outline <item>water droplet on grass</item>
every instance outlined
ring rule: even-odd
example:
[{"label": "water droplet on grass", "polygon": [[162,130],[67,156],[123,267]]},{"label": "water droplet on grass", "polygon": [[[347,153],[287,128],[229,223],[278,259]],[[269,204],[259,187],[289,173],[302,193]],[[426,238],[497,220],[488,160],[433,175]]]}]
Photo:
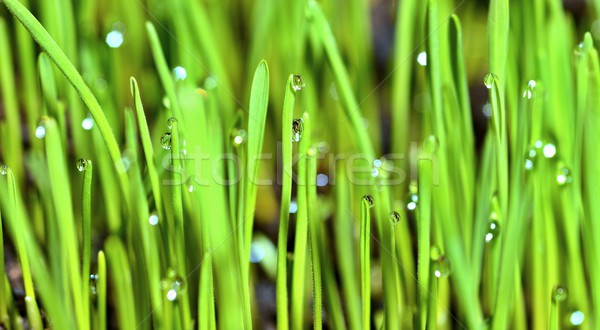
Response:
[{"label": "water droplet on grass", "polygon": [[107,44],[110,48],[118,48],[122,45],[124,41],[124,37],[122,32],[117,30],[113,30],[108,33],[105,40]]},{"label": "water droplet on grass", "polygon": [[424,52],[420,52],[417,57],[417,61],[420,66],[427,66],[427,53],[423,51]]},{"label": "water droplet on grass", "polygon": [[433,135],[431,135],[427,137],[424,143],[424,147],[427,152],[430,153],[436,153],[439,148],[439,141],[437,137]]},{"label": "water droplet on grass", "polygon": [[390,218],[393,224],[395,225],[399,223],[401,219],[401,215],[397,212],[396,211],[392,211],[390,214]]},{"label": "water droplet on grass", "polygon": [[558,285],[554,287],[552,295],[552,301],[556,303],[565,301],[567,298],[568,294],[566,288],[561,285]]},{"label": "water droplet on grass", "polygon": [[374,206],[374,198],[370,195],[366,195],[362,197],[362,200],[367,202],[370,209],[371,208]]},{"label": "water droplet on grass", "polygon": [[577,310],[573,312],[572,312],[570,316],[569,320],[572,325],[577,326],[581,325],[584,321],[585,317],[584,313],[578,310]]},{"label": "water droplet on grass", "polygon": [[569,184],[573,181],[572,180],[571,172],[568,167],[564,166],[564,164],[560,163],[557,165],[556,181],[559,186],[564,186]]},{"label": "water droplet on grass", "polygon": [[235,147],[242,145],[246,140],[246,136],[247,134],[245,130],[243,129],[233,129],[231,133],[233,143]]},{"label": "water droplet on grass", "polygon": [[450,276],[452,272],[452,270],[451,265],[449,260],[446,256],[442,255],[438,259],[434,261],[432,267],[434,276],[437,278],[446,278]]},{"label": "water droplet on grass", "polygon": [[176,81],[182,81],[186,79],[187,77],[187,72],[185,68],[181,66],[178,66],[173,69],[173,73]]},{"label": "water droplet on grass", "polygon": [[171,134],[170,132],[166,132],[161,136],[160,143],[163,149],[170,150],[171,148]]},{"label": "water droplet on grass", "polygon": [[487,89],[491,89],[495,80],[496,82],[498,79],[498,78],[495,74],[491,73],[490,73],[486,75],[484,79],[484,85],[485,85]]},{"label": "water droplet on grass", "polygon": [[35,134],[38,139],[42,139],[45,137],[46,133],[46,131],[45,127],[41,122],[37,127],[35,131]]},{"label": "water droplet on grass", "polygon": [[81,124],[83,129],[88,131],[92,129],[94,125],[94,122],[92,117],[88,114],[88,116],[87,117],[83,119]]},{"label": "water droplet on grass", "polygon": [[531,99],[535,94],[535,89],[537,85],[536,81],[534,80],[530,80],[528,83],[528,84],[525,91],[524,90],[523,96],[524,98]]},{"label": "water droplet on grass", "polygon": [[292,79],[291,85],[292,87],[295,91],[299,91],[305,87],[305,83],[304,78],[300,75],[294,75]]},{"label": "water droplet on grass", "polygon": [[295,142],[299,142],[302,136],[303,132],[303,120],[300,118],[296,119],[294,119],[292,123],[292,141]]},{"label": "water droplet on grass", "polygon": [[291,201],[290,204],[289,211],[291,214],[295,214],[297,212],[298,208],[297,202],[295,201]]},{"label": "water droplet on grass", "polygon": [[77,169],[81,172],[85,171],[86,168],[88,164],[88,161],[86,159],[80,158],[81,159],[77,160],[76,165]]},{"label": "water droplet on grass", "polygon": [[490,220],[488,230],[486,234],[485,239],[486,243],[489,243],[494,240],[499,236],[500,232],[500,225],[498,221],[497,220],[497,214],[494,212],[491,213]]},{"label": "water droplet on grass", "polygon": [[552,158],[556,155],[557,151],[557,149],[555,145],[551,143],[547,143],[549,144],[544,145],[543,149],[543,153],[546,158]]},{"label": "water droplet on grass", "polygon": [[9,168],[8,166],[3,164],[4,165],[0,165],[0,175],[6,175],[8,172]]},{"label": "water droplet on grass", "polygon": [[155,226],[158,224],[159,220],[159,218],[157,214],[156,213],[152,213],[149,217],[149,219],[148,220],[150,225]]},{"label": "water droplet on grass", "polygon": [[419,199],[418,194],[418,187],[416,183],[417,182],[412,182],[409,186],[409,192],[406,199],[406,207],[409,212],[413,212],[416,210],[418,203]]},{"label": "water droplet on grass", "polygon": [[177,122],[177,119],[174,117],[170,117],[169,119],[168,117],[167,124],[168,128],[171,129],[173,128],[173,124],[174,126]]},{"label": "water droplet on grass", "polygon": [[329,181],[329,177],[325,174],[321,173],[317,175],[316,179],[316,183],[318,187],[323,187],[327,185]]}]

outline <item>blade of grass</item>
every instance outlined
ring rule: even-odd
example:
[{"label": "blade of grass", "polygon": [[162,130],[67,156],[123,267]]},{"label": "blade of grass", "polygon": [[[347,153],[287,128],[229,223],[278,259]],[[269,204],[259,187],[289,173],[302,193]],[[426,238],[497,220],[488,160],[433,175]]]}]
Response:
[{"label": "blade of grass", "polygon": [[371,292],[370,288],[371,284],[370,249],[371,231],[370,209],[372,206],[372,197],[368,196],[364,196],[361,201],[360,241],[360,253],[361,275],[361,287],[362,309],[361,315],[362,317],[362,329],[371,329]]},{"label": "blade of grass", "polygon": [[322,323],[322,315],[323,303],[322,292],[323,288],[322,281],[322,270],[320,252],[323,250],[319,247],[320,225],[320,220],[317,213],[317,206],[318,204],[316,182],[317,174],[317,165],[316,148],[312,147],[307,151],[308,162],[307,173],[308,196],[307,203],[308,208],[309,242],[311,258],[313,281],[313,328],[316,330],[321,330],[323,326]]},{"label": "blade of grass", "polygon": [[164,218],[165,214],[163,210],[162,199],[160,191],[160,184],[154,159],[154,151],[146,117],[142,103],[139,88],[135,78],[131,76],[130,81],[131,94],[134,100],[134,108],[136,113],[140,137],[141,139],[145,158],[148,171],[148,175],[150,179],[152,192],[156,209],[160,218]]},{"label": "blade of grass", "polygon": [[82,265],[82,278],[83,314],[85,320],[90,320],[90,296],[89,292],[91,247],[91,208],[92,204],[91,199],[92,177],[93,169],[92,161],[83,159],[80,159],[77,165],[80,171],[83,169],[79,166],[83,166],[84,176],[83,180],[82,209],[82,256],[83,260]]},{"label": "blade of grass", "polygon": [[[277,310],[277,328],[283,330],[289,329],[288,303],[287,280],[287,246],[289,219],[289,210],[291,198],[292,172],[292,134],[291,127],[293,119],[293,113],[296,96],[296,92],[292,85],[293,83],[294,75],[290,75],[287,81],[285,91],[283,104],[282,127],[282,188],[280,209],[280,213],[277,249],[277,271],[276,288]],[[250,155],[250,149],[248,154]],[[249,157],[249,160],[253,159]]]}]

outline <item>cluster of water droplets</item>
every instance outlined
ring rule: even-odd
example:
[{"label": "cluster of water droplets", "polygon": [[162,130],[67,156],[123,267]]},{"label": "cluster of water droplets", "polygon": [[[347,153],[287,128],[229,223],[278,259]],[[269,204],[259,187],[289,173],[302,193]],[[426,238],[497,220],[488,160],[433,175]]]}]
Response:
[{"label": "cluster of water droplets", "polygon": [[485,243],[489,243],[495,240],[500,234],[500,225],[498,217],[497,212],[493,211],[490,214],[489,227],[488,225],[487,231],[485,237]]},{"label": "cluster of water droplets", "polygon": [[409,185],[409,192],[406,199],[406,209],[410,212],[414,212],[417,208],[419,200],[418,191],[418,187],[417,183],[413,181]]},{"label": "cluster of water droplets", "polygon": [[96,274],[91,274],[89,280],[90,284],[89,282],[90,293],[92,296],[93,297],[97,295],[97,289],[98,275]]},{"label": "cluster of water droplets", "polygon": [[166,299],[172,302],[177,300],[180,295],[182,294],[185,289],[185,282],[184,278],[180,276],[177,272],[173,270],[169,270],[166,278],[161,281],[161,286],[164,291],[166,291]]},{"label": "cluster of water droplets", "polygon": [[246,130],[236,128],[232,130],[231,135],[232,140],[233,144],[236,148],[240,146],[246,142],[247,136]]}]

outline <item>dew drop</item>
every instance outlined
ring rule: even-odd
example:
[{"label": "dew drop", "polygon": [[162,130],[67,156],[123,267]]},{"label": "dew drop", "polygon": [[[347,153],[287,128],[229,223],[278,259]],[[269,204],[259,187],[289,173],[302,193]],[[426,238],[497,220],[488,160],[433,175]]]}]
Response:
[{"label": "dew drop", "polygon": [[530,80],[523,94],[523,97],[529,99],[531,99],[535,94],[535,89],[537,85],[537,84],[535,80]]},{"label": "dew drop", "polygon": [[498,221],[497,220],[497,216],[495,212],[492,212],[491,217],[490,215],[491,221],[490,219],[489,225],[485,238],[486,243],[489,243],[494,240],[499,236],[500,232],[500,225]]},{"label": "dew drop", "polygon": [[234,146],[239,146],[245,143],[247,134],[245,130],[243,129],[233,129],[231,133],[231,135]]},{"label": "dew drop", "polygon": [[373,163],[374,167],[378,168],[382,166],[382,161],[379,159],[375,159]]},{"label": "dew drop", "polygon": [[297,74],[293,76],[291,84],[292,88],[296,91],[299,91],[305,87],[305,83],[304,78],[300,75]]},{"label": "dew drop", "polygon": [[427,137],[424,143],[424,147],[426,151],[426,152],[434,154],[439,148],[439,141],[437,137],[433,135],[431,135]]},{"label": "dew drop", "polygon": [[93,119],[89,114],[87,117],[83,119],[81,124],[83,129],[88,131],[92,129],[94,125],[94,123]]},{"label": "dew drop", "polygon": [[46,130],[44,125],[43,124],[39,124],[41,125],[38,125],[35,131],[35,135],[38,139],[42,139],[44,138],[46,134]]},{"label": "dew drop", "polygon": [[495,74],[491,73],[490,73],[486,75],[484,79],[484,85],[485,85],[487,89],[491,89],[494,82],[498,80],[498,78]]},{"label": "dew drop", "polygon": [[194,192],[194,186],[193,185],[189,185],[188,190],[190,193],[193,192]]},{"label": "dew drop", "polygon": [[577,326],[581,325],[584,321],[585,317],[584,313],[578,310],[577,310],[573,312],[572,312],[570,316],[569,320],[572,325]]},{"label": "dew drop", "polygon": [[185,68],[181,66],[178,66],[173,69],[173,73],[176,81],[182,81],[186,79],[187,77],[187,72]]},{"label": "dew drop", "polygon": [[177,291],[176,291],[172,289],[167,292],[167,298],[169,301],[173,301],[176,300],[177,296]]},{"label": "dew drop", "polygon": [[77,160],[76,165],[77,168],[79,172],[82,172],[86,170],[88,163],[89,162],[85,159],[81,158]]},{"label": "dew drop", "polygon": [[441,249],[436,245],[432,245],[430,248],[430,258],[432,261],[436,261],[443,256],[443,253]]},{"label": "dew drop", "polygon": [[417,208],[418,203],[419,199],[418,194],[418,187],[416,183],[417,182],[412,182],[409,186],[409,192],[406,199],[406,207],[409,212],[414,212]]},{"label": "dew drop", "polygon": [[370,195],[366,195],[362,197],[362,200],[367,202],[370,209],[371,208],[374,206],[374,198]]},{"label": "dew drop", "polygon": [[562,302],[566,300],[568,295],[567,289],[563,286],[562,285],[558,285],[553,288],[552,299],[552,301],[558,303],[558,302]]},{"label": "dew drop", "polygon": [[555,145],[551,143],[547,143],[549,144],[544,145],[543,149],[543,153],[546,158],[552,158],[556,155],[557,151],[557,149]]},{"label": "dew drop", "polygon": [[390,218],[393,224],[395,225],[399,223],[401,219],[401,215],[397,212],[396,211],[392,211],[390,214]]},{"label": "dew drop", "polygon": [[257,242],[253,242],[251,245],[250,256],[250,262],[253,263],[257,263],[261,262],[264,258],[265,257],[265,253],[264,248],[261,243]]},{"label": "dew drop", "polygon": [[161,136],[160,143],[163,149],[170,150],[171,148],[171,134],[170,132],[166,132]]},{"label": "dew drop", "polygon": [[107,44],[110,48],[118,48],[123,44],[124,40],[123,34],[122,32],[117,30],[113,30],[108,33],[105,40]]},{"label": "dew drop", "polygon": [[177,123],[177,119],[174,117],[169,117],[167,121],[167,125],[169,129],[172,129],[175,124]]},{"label": "dew drop", "polygon": [[316,179],[316,183],[318,187],[322,187],[326,186],[329,182],[329,178],[328,175],[321,173],[317,175]]},{"label": "dew drop", "polygon": [[567,167],[562,164],[559,164],[557,170],[556,177],[556,181],[559,186],[565,186],[571,183],[572,181],[571,171]]},{"label": "dew drop", "polygon": [[424,50],[423,52],[420,52],[417,57],[417,63],[421,66],[427,66],[427,54]]},{"label": "dew drop", "polygon": [[295,201],[291,201],[290,204],[289,211],[291,214],[295,214],[297,212],[298,208],[297,202]]},{"label": "dew drop", "polygon": [[150,225],[155,226],[158,224],[159,220],[159,218],[157,214],[156,213],[152,213],[149,217],[149,219],[148,220]]},{"label": "dew drop", "polygon": [[93,297],[94,296],[97,294],[97,287],[98,275],[96,274],[90,274],[90,286],[89,284],[90,289],[90,293]]},{"label": "dew drop", "polygon": [[0,165],[0,175],[6,175],[8,172],[9,168],[8,166],[3,164],[4,165]]},{"label": "dew drop", "polygon": [[490,103],[486,103],[483,107],[482,111],[485,117],[487,118],[491,118],[492,116],[492,108]]},{"label": "dew drop", "polygon": [[372,177],[378,177],[380,172],[379,169],[380,168],[373,168],[371,173]]},{"label": "dew drop", "polygon": [[303,120],[300,118],[296,119],[294,119],[292,123],[292,141],[295,142],[299,142],[302,136],[303,132]]},{"label": "dew drop", "polygon": [[446,278],[451,275],[452,271],[451,265],[449,260],[446,256],[442,255],[438,259],[434,261],[432,267],[434,275],[437,278]]}]

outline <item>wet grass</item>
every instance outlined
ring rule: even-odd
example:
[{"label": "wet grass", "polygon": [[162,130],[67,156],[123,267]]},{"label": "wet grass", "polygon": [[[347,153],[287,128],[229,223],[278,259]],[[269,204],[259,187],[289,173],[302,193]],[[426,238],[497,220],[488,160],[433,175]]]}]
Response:
[{"label": "wet grass", "polygon": [[127,1],[123,2],[2,0],[0,23],[0,173],[0,324],[6,328],[104,329],[277,328],[422,329],[597,328],[600,311],[600,253],[599,163],[596,154],[599,127],[600,64],[594,44],[599,37],[599,1],[591,2],[583,15],[566,12],[561,2],[492,0],[487,5],[457,0],[378,2],[355,0],[341,6],[335,1]]}]

